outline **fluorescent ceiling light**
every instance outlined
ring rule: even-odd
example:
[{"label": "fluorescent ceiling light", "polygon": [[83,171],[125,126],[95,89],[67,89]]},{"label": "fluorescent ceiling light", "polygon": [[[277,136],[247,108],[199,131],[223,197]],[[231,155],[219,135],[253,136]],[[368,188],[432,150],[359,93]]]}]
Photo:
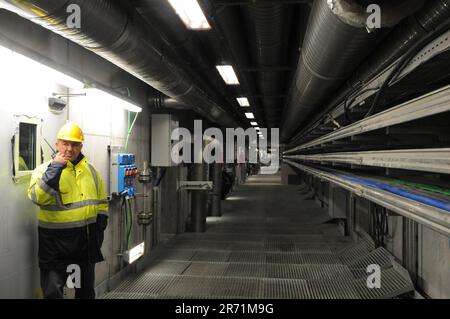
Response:
[{"label": "fluorescent ceiling light", "polygon": [[255,118],[253,114],[254,113],[248,112],[250,113],[245,113],[245,115],[247,118],[248,119],[254,119]]},{"label": "fluorescent ceiling light", "polygon": [[215,67],[217,68],[217,69],[224,81],[227,85],[239,85],[239,81],[238,80],[235,72],[232,66],[230,65],[219,65]]},{"label": "fluorescent ceiling light", "polygon": [[197,0],[168,0],[170,4],[188,29],[202,30],[206,30],[211,29],[211,27],[208,22]]},{"label": "fluorescent ceiling light", "polygon": [[257,126],[259,124],[256,122],[251,122],[249,123],[253,126]]},{"label": "fluorescent ceiling light", "polygon": [[245,107],[249,107],[250,105],[248,99],[245,97],[241,98],[237,98],[237,100],[240,105],[240,106]]},{"label": "fluorescent ceiling light", "polygon": [[86,90],[86,95],[91,98],[94,98],[96,103],[107,104],[112,106],[121,108],[129,111],[138,113],[142,111],[142,108],[123,99],[117,97],[113,95],[99,89],[94,88]]}]

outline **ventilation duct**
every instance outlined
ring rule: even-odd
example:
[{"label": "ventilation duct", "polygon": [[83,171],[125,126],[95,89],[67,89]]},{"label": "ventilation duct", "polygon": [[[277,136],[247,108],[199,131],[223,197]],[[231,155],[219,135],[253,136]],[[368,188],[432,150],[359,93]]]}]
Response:
[{"label": "ventilation duct", "polygon": [[[366,83],[381,72],[388,67],[404,54],[415,44],[432,32],[440,25],[450,19],[450,0],[432,0],[426,2],[420,10],[414,15],[405,20],[394,29],[384,41],[382,45],[373,52],[356,71],[352,77],[348,80],[348,85],[346,85],[334,95],[322,112],[311,121],[312,124],[317,123],[329,112],[337,105],[343,101],[350,91],[362,83]],[[294,142],[290,146],[295,147],[298,143],[297,141],[310,129],[309,127],[302,130]]]},{"label": "ventilation duct", "polygon": [[[381,30],[374,32],[368,32],[366,24],[368,15],[366,6],[354,0],[316,0],[313,6],[304,43],[286,106],[283,113],[281,129],[281,141],[287,141],[298,130],[308,117],[312,115],[350,76],[363,60],[380,41],[386,33]],[[382,7],[382,27],[392,27],[419,8],[424,2],[417,0],[398,1],[394,4],[385,3]]]}]

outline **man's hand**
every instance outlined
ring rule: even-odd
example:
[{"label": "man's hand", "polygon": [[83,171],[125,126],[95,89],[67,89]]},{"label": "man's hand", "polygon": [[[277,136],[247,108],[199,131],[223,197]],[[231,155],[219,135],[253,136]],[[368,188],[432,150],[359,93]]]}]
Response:
[{"label": "man's hand", "polygon": [[57,163],[62,165],[66,165],[70,158],[65,156],[62,153],[58,152],[55,156],[52,161],[52,163]]}]

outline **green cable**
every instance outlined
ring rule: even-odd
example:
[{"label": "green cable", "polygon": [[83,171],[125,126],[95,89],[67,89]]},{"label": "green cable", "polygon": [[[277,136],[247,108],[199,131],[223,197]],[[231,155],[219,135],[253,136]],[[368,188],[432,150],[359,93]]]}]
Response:
[{"label": "green cable", "polygon": [[[435,186],[423,184],[412,182],[404,181],[397,179],[385,177],[376,177],[375,179],[383,180],[384,181],[391,182],[398,185],[413,187],[422,190],[428,191],[434,193],[443,195],[448,196],[450,196],[450,190]],[[365,175],[367,176],[365,177],[371,177],[369,176]]]},{"label": "green cable", "polygon": [[138,112],[137,112],[131,125],[130,127],[130,119],[131,121],[130,114],[132,112],[128,111],[128,119],[127,136],[125,146],[125,151],[126,153],[127,149],[129,138],[131,134],[136,121],[139,114]]}]

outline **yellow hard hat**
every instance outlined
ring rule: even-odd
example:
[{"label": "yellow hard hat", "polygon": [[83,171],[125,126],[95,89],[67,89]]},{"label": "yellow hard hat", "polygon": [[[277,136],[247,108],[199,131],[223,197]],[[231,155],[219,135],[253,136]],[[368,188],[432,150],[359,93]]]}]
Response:
[{"label": "yellow hard hat", "polygon": [[83,142],[84,138],[83,133],[79,125],[73,122],[69,122],[62,126],[57,135],[57,139],[70,141],[77,142]]}]

